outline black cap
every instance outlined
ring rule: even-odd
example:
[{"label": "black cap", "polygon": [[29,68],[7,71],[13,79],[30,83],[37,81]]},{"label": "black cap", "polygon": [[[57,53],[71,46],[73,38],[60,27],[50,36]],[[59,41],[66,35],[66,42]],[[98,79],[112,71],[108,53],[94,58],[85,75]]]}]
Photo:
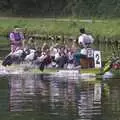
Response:
[{"label": "black cap", "polygon": [[80,33],[85,33],[85,28],[80,28]]}]

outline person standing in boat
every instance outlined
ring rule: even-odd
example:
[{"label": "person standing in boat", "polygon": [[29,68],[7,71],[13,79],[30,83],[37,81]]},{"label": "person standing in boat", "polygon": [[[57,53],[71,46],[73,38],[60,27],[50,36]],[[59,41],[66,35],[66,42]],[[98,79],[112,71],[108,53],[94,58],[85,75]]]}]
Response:
[{"label": "person standing in boat", "polygon": [[80,63],[81,67],[86,68],[93,67],[94,66],[93,63],[93,49],[91,47],[92,43],[93,45],[94,39],[90,34],[87,34],[84,28],[81,28],[80,31],[81,34],[78,39],[78,42],[81,48],[80,55]]},{"label": "person standing in boat", "polygon": [[12,53],[18,50],[18,49],[22,49],[23,48],[23,44],[24,36],[23,34],[20,30],[20,28],[15,27],[13,31],[9,34],[9,36],[11,47],[11,51]]},{"label": "person standing in boat", "polygon": [[[87,34],[84,28],[81,28],[80,31],[80,36],[78,38],[78,42],[81,48],[87,48],[91,47],[91,44],[93,44],[94,40],[92,36],[89,34]],[[84,52],[83,53],[84,55]],[[82,54],[82,53],[81,52],[81,54]]]},{"label": "person standing in boat", "polygon": [[[86,59],[88,56],[88,51],[89,53],[88,48],[91,48],[92,43],[93,45],[94,40],[92,36],[86,33],[85,28],[81,28],[80,31],[80,36],[78,38],[78,43],[80,47],[80,51],[79,51],[74,54],[74,58],[77,65],[81,64],[80,63],[80,59]],[[92,52],[90,57],[94,57],[92,55]]]}]

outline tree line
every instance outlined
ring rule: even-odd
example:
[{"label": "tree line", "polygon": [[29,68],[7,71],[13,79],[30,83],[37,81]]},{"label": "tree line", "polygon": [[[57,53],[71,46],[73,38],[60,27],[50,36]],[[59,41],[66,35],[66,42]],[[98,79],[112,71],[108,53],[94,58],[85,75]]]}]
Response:
[{"label": "tree line", "polygon": [[120,0],[0,0],[0,12],[1,16],[3,14],[15,16],[20,16],[35,17],[33,16],[48,17],[70,16],[81,17],[92,17],[90,16],[97,17],[119,17],[120,15]]}]

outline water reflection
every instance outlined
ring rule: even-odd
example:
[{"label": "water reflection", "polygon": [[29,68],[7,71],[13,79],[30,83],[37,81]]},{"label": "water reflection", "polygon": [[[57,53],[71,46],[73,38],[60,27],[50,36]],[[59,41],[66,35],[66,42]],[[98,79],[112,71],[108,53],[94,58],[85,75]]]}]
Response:
[{"label": "water reflection", "polygon": [[78,97],[78,113],[82,120],[89,120],[87,119],[91,120],[93,119],[95,115],[100,115],[101,113],[101,83],[94,83],[96,84],[92,83],[82,82],[79,92]]},{"label": "water reflection", "polygon": [[50,84],[45,82],[48,80],[42,81],[45,79],[41,79],[41,76],[37,75],[23,74],[25,75],[12,75],[10,78],[9,84],[10,86],[10,111],[32,111],[36,109],[36,107],[38,107],[37,110],[40,107],[36,105],[40,102],[44,102],[43,103],[48,99],[43,98],[48,96],[49,85],[47,84]]},{"label": "water reflection", "polygon": [[10,90],[9,107],[11,112],[14,111],[37,111],[52,114],[52,115],[67,116],[78,119],[79,118],[82,120],[93,120],[91,119],[95,117],[93,116],[99,116],[101,113],[101,84],[100,82],[94,83],[96,82],[89,82],[81,80],[79,80],[79,84],[77,80],[67,80],[62,77],[54,77],[50,75],[31,75],[25,74],[23,75],[12,75],[10,78],[9,82]]},{"label": "water reflection", "polygon": [[[119,93],[120,89],[120,79],[113,79],[111,80],[109,79],[106,84],[107,85],[107,89],[106,91],[105,89],[104,96],[102,101],[102,105],[105,107],[102,108],[103,112],[104,119],[105,118],[106,118],[110,120],[119,120],[120,118],[120,91]],[[106,93],[107,90],[107,94]]]}]

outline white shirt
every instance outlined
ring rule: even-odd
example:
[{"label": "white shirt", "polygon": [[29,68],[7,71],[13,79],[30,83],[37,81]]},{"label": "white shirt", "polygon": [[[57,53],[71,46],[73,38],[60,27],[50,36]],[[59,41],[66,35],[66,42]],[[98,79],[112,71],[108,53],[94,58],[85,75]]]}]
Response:
[{"label": "white shirt", "polygon": [[80,35],[78,39],[78,43],[83,45],[83,47],[86,47],[86,42],[89,42],[89,44],[92,44],[94,41],[93,37],[91,35],[83,34],[81,35]]},{"label": "white shirt", "polygon": [[55,48],[51,48],[50,53],[51,56],[55,56],[55,54],[59,51]]},{"label": "white shirt", "polygon": [[87,36],[90,38],[91,42],[91,45],[94,41],[94,38],[90,35]]}]

